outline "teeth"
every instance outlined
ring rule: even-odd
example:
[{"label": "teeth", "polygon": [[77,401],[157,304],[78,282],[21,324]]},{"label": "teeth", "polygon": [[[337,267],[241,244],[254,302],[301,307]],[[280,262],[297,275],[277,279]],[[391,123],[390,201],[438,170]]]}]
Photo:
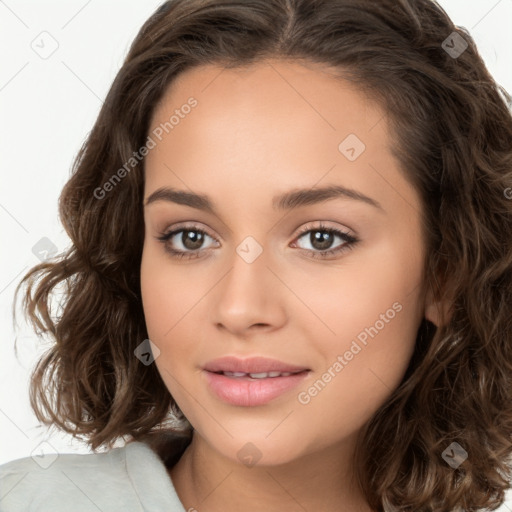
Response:
[{"label": "teeth", "polygon": [[262,373],[249,373],[250,378],[261,379],[270,377],[268,372],[264,372]]},{"label": "teeth", "polygon": [[260,379],[278,377],[285,377],[290,376],[293,372],[282,372],[276,371],[256,373],[232,372],[225,371],[221,372],[226,376],[231,377],[241,377],[248,376],[254,379]]}]

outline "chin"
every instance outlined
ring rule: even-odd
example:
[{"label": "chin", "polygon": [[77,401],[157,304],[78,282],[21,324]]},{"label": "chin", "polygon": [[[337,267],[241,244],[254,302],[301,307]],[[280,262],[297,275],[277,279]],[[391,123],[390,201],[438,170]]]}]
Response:
[{"label": "chin", "polygon": [[253,436],[247,435],[247,429],[244,434],[236,435],[233,432],[233,439],[225,434],[222,439],[207,439],[207,442],[222,456],[238,464],[249,468],[267,466],[277,466],[290,463],[300,458],[304,455],[304,451],[298,449],[302,444],[288,435],[286,443],[280,436],[276,436],[275,439],[271,439],[272,435],[266,438],[267,432],[264,434],[259,433]]}]

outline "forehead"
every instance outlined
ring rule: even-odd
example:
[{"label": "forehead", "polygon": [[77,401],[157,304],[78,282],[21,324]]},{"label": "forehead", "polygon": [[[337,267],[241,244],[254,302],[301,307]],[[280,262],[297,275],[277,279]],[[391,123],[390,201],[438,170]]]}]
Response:
[{"label": "forehead", "polygon": [[[230,204],[240,203],[236,211],[242,210],[249,197],[260,204],[271,201],[269,197],[294,187],[311,187],[335,183],[358,190],[382,203],[397,201],[397,196],[408,197],[411,205],[417,197],[400,172],[391,150],[392,139],[389,134],[387,117],[378,104],[369,98],[352,82],[335,75],[333,70],[317,64],[267,60],[241,68],[228,69],[213,65],[197,67],[184,72],[171,84],[154,111],[150,126],[150,135],[160,128],[162,138],[146,157],[146,196],[160,186],[177,186],[218,197],[230,196]],[[192,109],[188,107],[191,99],[196,103]]]},{"label": "forehead", "polygon": [[263,108],[264,113],[270,109],[274,112],[273,118],[282,117],[283,122],[292,122],[297,114],[309,115],[331,130],[343,129],[348,125],[356,126],[359,121],[380,121],[384,116],[380,106],[361,91],[354,82],[344,77],[341,71],[321,64],[308,61],[294,61],[275,59],[267,59],[238,68],[228,68],[213,64],[198,66],[179,74],[170,85],[155,109],[151,121],[151,127],[165,122],[174,109],[178,109],[192,96],[200,102],[203,114],[219,114],[228,110],[241,116],[250,117],[253,122],[257,121],[257,111]]},{"label": "forehead", "polygon": [[[146,159],[149,166],[156,157],[172,157],[164,151],[165,146],[179,152],[184,147],[197,149],[209,146],[211,151],[209,156],[232,162],[243,160],[242,146],[253,163],[256,155],[261,164],[270,164],[272,158],[276,164],[283,158],[294,160],[304,158],[304,153],[325,154],[332,162],[340,156],[339,144],[350,134],[356,135],[365,146],[385,151],[390,143],[386,118],[380,107],[361,92],[353,83],[334,74],[334,70],[316,63],[266,60],[241,68],[227,69],[217,65],[199,66],[181,73],[169,87],[154,110],[150,124],[150,133],[159,128],[163,138]],[[191,100],[195,102],[194,109],[188,106]],[[188,154],[187,161],[195,155]]]}]

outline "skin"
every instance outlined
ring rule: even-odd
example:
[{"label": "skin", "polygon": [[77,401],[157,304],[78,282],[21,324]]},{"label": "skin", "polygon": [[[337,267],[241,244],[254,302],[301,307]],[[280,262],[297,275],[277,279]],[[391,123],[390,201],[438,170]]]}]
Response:
[{"label": "skin", "polygon": [[[146,155],[145,199],[162,186],[208,195],[216,208],[217,215],[161,199],[144,206],[146,232],[141,267],[142,298],[149,337],[161,352],[155,362],[166,386],[194,428],[193,442],[169,473],[185,509],[216,511],[371,511],[354,480],[351,458],[358,432],[400,384],[413,352],[417,330],[424,315],[436,324],[439,305],[432,302],[422,270],[425,256],[419,195],[406,178],[390,150],[394,142],[383,110],[358,91],[351,82],[334,78],[330,69],[316,64],[266,60],[242,69],[202,66],[180,74],[153,113],[149,133],[193,96],[199,104]],[[225,355],[269,357],[312,369],[305,383],[262,406],[244,407],[224,403],[210,392],[201,369],[206,362]],[[285,211],[272,209],[272,196],[298,188],[316,188],[334,184],[352,188],[380,203],[382,210],[359,200],[339,197]],[[397,302],[403,307],[307,405],[299,402],[298,393],[311,387],[364,330],[371,326]],[[198,258],[173,259],[157,237],[184,222],[207,232]],[[324,248],[299,233],[302,228],[318,229],[320,223],[359,238],[352,248],[324,258],[311,256]],[[367,147],[355,161],[349,161],[337,147],[350,134],[355,134]],[[250,264],[235,251],[248,235],[254,238],[264,251]],[[250,441],[262,456],[251,468],[240,461],[236,453]],[[175,249],[195,252],[181,243],[181,235],[173,237]],[[336,235],[329,249],[346,243]]]}]

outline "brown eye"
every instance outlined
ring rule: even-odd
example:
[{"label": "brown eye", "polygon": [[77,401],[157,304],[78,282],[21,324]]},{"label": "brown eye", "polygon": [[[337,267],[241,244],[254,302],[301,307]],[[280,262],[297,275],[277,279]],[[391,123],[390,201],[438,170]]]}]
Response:
[{"label": "brown eye", "polygon": [[204,233],[198,231],[188,230],[184,230],[180,232],[182,233],[181,238],[179,239],[181,243],[186,249],[191,250],[196,250],[200,248],[204,241]]},{"label": "brown eye", "polygon": [[322,250],[326,250],[330,248],[333,243],[335,239],[335,235],[333,233],[325,231],[321,231],[317,230],[318,231],[310,231],[309,238],[310,243],[315,249]]},{"label": "brown eye", "polygon": [[214,239],[203,230],[195,228],[180,228],[161,235],[157,239],[164,244],[165,250],[170,253],[173,257],[186,258],[199,257],[201,253],[208,248],[203,246],[208,239],[215,241]]},{"label": "brown eye", "polygon": [[[310,247],[302,247],[296,242],[294,244],[305,250],[314,257],[324,257],[337,254],[352,248],[359,240],[348,233],[329,227],[320,226],[315,228],[311,228],[303,230],[296,240],[304,239],[309,243]],[[342,240],[341,242],[334,246],[336,239]]]}]

